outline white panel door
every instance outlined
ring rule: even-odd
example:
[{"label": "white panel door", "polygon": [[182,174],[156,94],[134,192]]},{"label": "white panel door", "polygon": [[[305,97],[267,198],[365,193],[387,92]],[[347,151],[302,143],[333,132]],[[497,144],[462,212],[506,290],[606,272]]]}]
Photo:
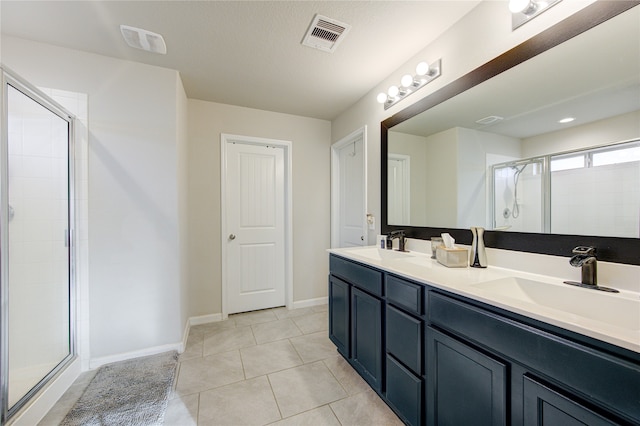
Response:
[{"label": "white panel door", "polygon": [[338,152],[340,173],[339,180],[340,185],[339,206],[339,247],[364,246],[366,227],[365,198],[365,183],[363,141],[361,135],[358,139],[340,148]]},{"label": "white panel door", "polygon": [[284,153],[282,148],[269,146],[227,142],[226,199],[226,229],[228,233],[226,243],[227,313],[243,312],[285,305],[285,194]]}]

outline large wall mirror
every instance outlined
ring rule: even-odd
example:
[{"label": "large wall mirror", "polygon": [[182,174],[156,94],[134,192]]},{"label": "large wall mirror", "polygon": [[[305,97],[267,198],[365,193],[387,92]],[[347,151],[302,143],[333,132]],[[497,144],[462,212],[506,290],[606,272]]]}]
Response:
[{"label": "large wall mirror", "polygon": [[576,245],[595,245],[600,260],[640,265],[640,8],[637,1],[621,2],[599,1],[382,122],[382,232],[404,229],[410,237],[425,239],[445,231],[453,234],[457,241],[468,244],[471,239],[470,226],[486,227],[485,241],[488,247],[567,256]]}]

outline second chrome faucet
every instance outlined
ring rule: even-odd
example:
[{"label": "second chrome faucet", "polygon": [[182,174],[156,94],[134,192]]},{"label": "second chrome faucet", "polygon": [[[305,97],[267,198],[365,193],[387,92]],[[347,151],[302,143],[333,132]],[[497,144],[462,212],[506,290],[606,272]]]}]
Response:
[{"label": "second chrome faucet", "polygon": [[587,246],[577,246],[572,251],[573,255],[570,260],[570,265],[572,266],[581,268],[581,282],[565,281],[565,283],[585,288],[590,288],[610,292],[619,292],[617,290],[606,287],[598,286],[597,281],[597,267],[596,248]]}]

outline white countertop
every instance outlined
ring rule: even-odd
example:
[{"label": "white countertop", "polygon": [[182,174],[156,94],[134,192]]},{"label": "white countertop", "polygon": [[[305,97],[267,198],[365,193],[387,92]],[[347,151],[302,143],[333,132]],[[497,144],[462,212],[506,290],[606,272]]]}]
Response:
[{"label": "white countertop", "polygon": [[[610,293],[565,285],[561,278],[490,266],[486,268],[447,268],[428,255],[418,252],[411,252],[406,256],[394,251],[395,258],[375,258],[380,254],[385,257],[387,251],[371,246],[353,248],[329,249],[330,253],[360,262],[397,275],[485,303],[621,347],[640,353],[640,294],[623,290],[618,293]],[[565,293],[574,294],[564,288],[570,288],[580,292],[589,292],[588,297],[592,300],[597,297],[598,306],[588,306],[583,310],[587,313],[579,315],[533,302],[521,300],[483,288],[480,284],[510,277],[552,284]],[[591,318],[588,313],[595,309],[605,310],[615,308],[615,316],[622,316],[626,323],[631,323],[631,327],[625,327]],[[626,312],[620,312],[621,301]],[[578,297],[585,293],[575,293]],[[572,299],[564,303],[573,303]]]}]

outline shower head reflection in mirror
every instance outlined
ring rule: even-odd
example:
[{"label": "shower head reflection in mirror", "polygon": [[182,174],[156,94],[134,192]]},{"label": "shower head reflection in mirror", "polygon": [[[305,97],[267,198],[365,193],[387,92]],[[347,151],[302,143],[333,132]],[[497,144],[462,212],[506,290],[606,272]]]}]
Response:
[{"label": "shower head reflection in mirror", "polygon": [[640,237],[640,224],[637,219],[637,214],[640,210],[640,191],[624,190],[636,186],[640,179],[640,140],[624,142],[595,148],[561,153],[513,162],[508,162],[492,165],[491,170],[493,196],[489,199],[493,229],[526,232],[555,232],[583,234],[596,230],[599,234],[620,237]]}]

